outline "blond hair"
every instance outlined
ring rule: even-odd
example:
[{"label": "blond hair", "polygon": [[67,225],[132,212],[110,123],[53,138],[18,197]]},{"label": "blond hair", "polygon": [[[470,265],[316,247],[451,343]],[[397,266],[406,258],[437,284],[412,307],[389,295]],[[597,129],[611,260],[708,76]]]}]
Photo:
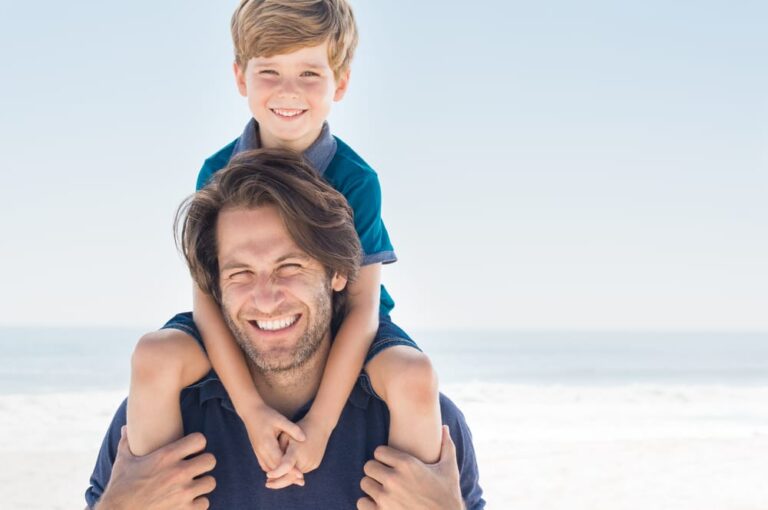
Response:
[{"label": "blond hair", "polygon": [[243,68],[252,57],[268,57],[297,50],[302,48],[321,44],[327,40],[329,44],[329,63],[337,79],[349,68],[358,40],[357,29],[351,7],[346,0],[241,0],[240,4],[232,16],[231,27],[236,63]]}]

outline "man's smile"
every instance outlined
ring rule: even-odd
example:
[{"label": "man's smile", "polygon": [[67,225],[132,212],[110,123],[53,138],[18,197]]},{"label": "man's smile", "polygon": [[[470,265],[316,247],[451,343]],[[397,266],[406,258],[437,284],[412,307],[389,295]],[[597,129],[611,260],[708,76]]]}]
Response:
[{"label": "man's smile", "polygon": [[248,322],[254,327],[262,331],[278,332],[282,332],[292,327],[298,320],[301,316],[301,314],[296,314],[292,315],[286,316],[280,318],[267,320],[249,320]]}]

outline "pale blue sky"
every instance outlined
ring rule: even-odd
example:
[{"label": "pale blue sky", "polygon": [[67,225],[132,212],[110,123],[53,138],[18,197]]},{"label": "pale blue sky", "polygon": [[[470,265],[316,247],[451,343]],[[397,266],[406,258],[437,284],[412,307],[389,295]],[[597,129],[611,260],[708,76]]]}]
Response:
[{"label": "pale blue sky", "polygon": [[[331,128],[364,156],[380,173],[384,194],[384,216],[401,261],[385,269],[384,278],[398,303],[395,319],[412,329],[609,329],[768,330],[768,34],[768,4],[762,1],[520,2],[489,0],[472,2],[352,0],[362,36],[348,96],[332,112]],[[176,205],[192,190],[201,160],[238,135],[249,114],[232,81],[228,21],[236,1],[41,2],[0,2],[0,138],[2,145],[0,200],[0,325],[118,325],[156,327],[173,313],[190,307],[187,272],[172,243],[171,222]]]}]

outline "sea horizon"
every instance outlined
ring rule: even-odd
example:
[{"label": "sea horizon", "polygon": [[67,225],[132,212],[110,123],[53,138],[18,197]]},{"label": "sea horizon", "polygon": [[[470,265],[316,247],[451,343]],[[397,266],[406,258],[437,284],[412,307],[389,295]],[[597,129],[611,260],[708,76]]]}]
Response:
[{"label": "sea horizon", "polygon": [[[414,332],[413,337],[433,361],[442,384],[481,382],[545,385],[575,385],[594,386],[640,384],[730,385],[749,386],[768,385],[768,332],[522,331],[456,331],[423,330]],[[130,356],[136,341],[145,330],[122,327],[0,327],[0,394],[70,392],[126,389],[129,381]]]}]

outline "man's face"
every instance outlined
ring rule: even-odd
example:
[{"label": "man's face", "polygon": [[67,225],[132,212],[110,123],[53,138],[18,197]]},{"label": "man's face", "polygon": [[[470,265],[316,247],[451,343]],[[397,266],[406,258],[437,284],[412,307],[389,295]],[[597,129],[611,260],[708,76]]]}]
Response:
[{"label": "man's face", "polygon": [[236,339],[247,355],[262,372],[275,372],[299,368],[311,357],[330,332],[332,290],[341,291],[347,282],[344,278],[336,276],[329,278],[324,267],[301,250],[289,235],[275,206],[263,206],[251,209],[239,208],[220,211],[216,228],[223,314]]},{"label": "man's face", "polygon": [[235,76],[239,91],[247,99],[253,117],[259,124],[262,145],[269,148],[280,147],[302,152],[319,136],[323,123],[329,115],[332,102],[342,99],[348,84],[349,72],[343,73],[337,81],[329,63],[327,41],[319,45],[299,49],[293,52],[266,57],[253,57],[242,68],[235,63]]}]

